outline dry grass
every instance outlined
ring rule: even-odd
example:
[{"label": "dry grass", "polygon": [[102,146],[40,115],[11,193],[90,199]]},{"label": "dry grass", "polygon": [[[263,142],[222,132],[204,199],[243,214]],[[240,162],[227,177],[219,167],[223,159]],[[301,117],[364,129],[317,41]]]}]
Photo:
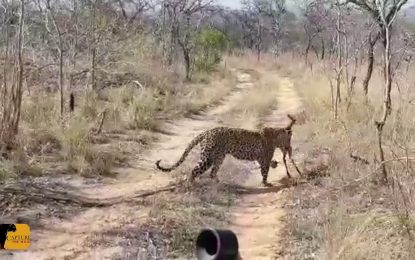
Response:
[{"label": "dry grass", "polygon": [[[95,177],[92,181],[104,184],[107,179],[100,176],[113,177],[113,173],[119,171],[118,167],[131,167],[144,149],[151,149],[151,145],[158,135],[155,132],[163,120],[175,118],[198,112],[216,104],[234,88],[236,82],[233,74],[221,65],[211,74],[196,74],[192,82],[183,82],[180,70],[176,71],[163,67],[158,58],[150,57],[144,53],[148,51],[140,45],[128,40],[121,49],[110,54],[109,60],[115,60],[97,68],[97,90],[91,91],[87,87],[88,78],[75,84],[71,90],[75,95],[75,112],[69,113],[66,102],[64,119],[60,119],[58,91],[47,92],[42,85],[33,87],[30,95],[25,94],[22,107],[22,117],[16,149],[20,152],[21,158],[11,157],[0,162],[0,185],[10,180],[14,182],[40,182],[49,188],[49,183],[58,183],[56,190],[61,186],[71,188],[71,184],[66,183],[67,177],[62,174],[75,174],[80,176],[68,178],[83,182],[82,187],[91,187],[83,177]],[[209,186],[201,188],[196,196],[178,195],[166,197],[159,197],[152,203],[151,220],[137,232],[118,228],[113,234],[107,234],[104,238],[127,236],[134,246],[121,245],[130,248],[143,248],[143,241],[147,241],[146,234],[156,232],[161,239],[155,242],[163,249],[168,241],[174,255],[185,255],[190,253],[193,245],[192,241],[199,228],[209,223],[218,227],[226,221],[225,214],[230,194],[222,190],[217,192]],[[7,203],[0,203],[2,208],[12,208],[16,212],[30,211],[38,205],[30,198],[23,196],[27,207],[23,203],[11,206]],[[70,205],[63,205],[57,210],[67,217]],[[56,205],[45,201],[46,207],[55,213]],[[100,134],[96,133],[105,110],[105,117]],[[26,180],[22,176],[38,176],[44,174],[40,178]],[[52,215],[48,212],[41,212],[41,217],[46,218]],[[88,64],[79,60],[78,64]],[[94,237],[90,244],[94,247]],[[139,210],[144,210],[140,205]]]},{"label": "dry grass", "polygon": [[[100,146],[92,143],[101,138],[93,133],[99,126],[104,110],[106,115],[102,129],[102,133],[115,133],[134,136],[125,139],[137,138],[143,130],[156,131],[162,119],[171,119],[202,110],[208,106],[216,103],[234,87],[235,79],[229,71],[220,67],[212,74],[196,74],[194,81],[185,84],[181,79],[180,71],[172,71],[161,64],[158,59],[147,55],[148,50],[134,41],[126,40],[118,51],[114,52],[116,63],[111,62],[97,71],[97,86],[105,86],[112,82],[110,86],[95,91],[82,89],[79,85],[74,88],[75,98],[75,112],[70,114],[68,110],[68,104],[65,104],[65,117],[62,124],[60,118],[58,93],[47,91],[41,86],[33,86],[30,95],[25,93],[22,105],[21,127],[18,138],[18,146],[33,165],[40,164],[46,168],[52,160],[54,167],[58,164],[64,165],[68,173],[79,173],[83,175],[109,175],[115,163],[122,160],[119,149],[113,149],[118,141],[107,137],[104,143],[114,143],[110,149],[104,148],[105,152],[100,152]],[[148,47],[145,39],[135,39]],[[2,177],[6,175],[6,170],[2,170]],[[8,173],[7,176],[16,176]],[[82,59],[79,64],[83,64]]]},{"label": "dry grass", "polygon": [[[112,140],[109,134],[114,133],[135,138],[143,131],[156,131],[162,120],[171,119],[202,110],[209,106],[218,102],[234,87],[235,79],[228,69],[222,63],[210,73],[195,73],[192,82],[184,82],[184,68],[181,60],[175,60],[172,66],[167,66],[162,62],[161,53],[152,37],[143,32],[120,39],[113,39],[100,49],[100,57],[96,67],[95,76],[96,90],[91,90],[91,72],[83,73],[91,69],[89,57],[80,49],[75,66],[65,66],[64,95],[65,100],[64,119],[60,119],[60,102],[58,84],[58,66],[49,66],[56,63],[45,51],[28,47],[25,67],[25,71],[28,75],[22,103],[21,120],[17,145],[26,155],[29,161],[47,168],[50,161],[54,164],[64,164],[70,172],[104,174],[109,174],[112,161],[118,161],[119,155],[111,147],[120,140]],[[75,113],[69,114],[69,91],[75,94]],[[103,124],[101,137],[93,133],[99,126],[104,111],[106,116]],[[99,139],[112,149],[105,149],[105,153],[99,152],[100,148],[94,142]],[[69,81],[72,72],[76,73],[73,81]]]},{"label": "dry grass", "polygon": [[[220,67],[212,74],[197,75],[191,83],[185,83],[177,80],[177,75],[167,72],[156,74],[163,69],[158,68],[148,73],[148,69],[139,70],[140,66],[136,65],[143,87],[128,83],[115,87],[108,87],[98,91],[75,90],[76,104],[75,112],[71,114],[67,113],[62,124],[59,118],[59,100],[56,94],[39,91],[23,99],[22,126],[19,135],[19,147],[22,147],[25,163],[15,164],[22,168],[13,168],[17,159],[11,157],[7,165],[0,161],[0,182],[27,174],[31,169],[31,176],[35,175],[35,167],[40,166],[43,172],[54,173],[75,174],[85,177],[112,176],[112,169],[122,162],[133,162],[144,148],[151,149],[151,141],[157,136],[154,132],[162,120],[171,119],[200,111],[221,101],[235,86],[236,82],[232,73],[227,69]],[[181,194],[165,197],[155,197],[147,226],[142,227],[143,234],[156,230],[160,235],[160,247],[164,247],[164,243],[168,243],[169,252],[179,256],[188,255],[193,248],[193,239],[199,229],[210,224],[216,227],[225,227],[226,223],[225,213],[232,195],[223,188],[208,186],[200,187],[195,195]],[[107,111],[101,134],[94,133],[99,125],[103,111]],[[119,70],[132,70],[130,66],[117,65]],[[138,243],[137,248],[143,247],[136,238],[137,234],[132,234],[132,240]],[[42,177],[45,179],[55,181],[54,174]]]},{"label": "dry grass", "polygon": [[27,176],[31,176],[36,177],[42,175],[42,169],[35,164],[31,163],[23,150],[17,149],[10,154],[8,158],[4,158],[0,159],[0,184],[7,181],[12,178],[18,178]]},{"label": "dry grass", "polygon": [[276,101],[279,88],[278,81],[271,73],[262,71],[260,76],[260,80],[256,81],[252,89],[245,94],[239,106],[235,107],[228,113],[232,116],[239,114],[243,117],[256,116],[260,118],[266,115],[269,110],[276,107]]},{"label": "dry grass", "polygon": [[269,54],[265,54],[261,55],[260,61],[258,61],[256,53],[249,51],[245,51],[239,55],[235,55],[227,56],[224,59],[225,63],[235,68],[244,69],[253,69],[257,68],[266,69],[271,69],[275,67],[275,59]]},{"label": "dry grass", "polygon": [[238,101],[238,106],[233,107],[226,113],[222,115],[220,119],[227,124],[255,129],[260,128],[261,119],[278,106],[277,99],[279,88],[278,84],[279,80],[278,76],[272,70],[272,59],[268,56],[264,56],[260,63],[258,63],[253,55],[248,54],[242,57],[234,56],[226,57],[226,62],[231,66],[238,69],[239,71],[248,73],[252,77],[252,82],[246,82],[241,84],[252,84],[252,86],[247,85],[248,90],[245,90],[243,94]]},{"label": "dry grass", "polygon": [[[296,259],[410,259],[414,252],[414,224],[415,204],[413,199],[415,178],[412,161],[400,158],[413,157],[415,142],[413,133],[415,126],[412,119],[415,112],[415,107],[407,103],[415,94],[409,87],[415,81],[408,79],[396,78],[400,85],[400,92],[395,89],[393,93],[394,110],[384,130],[384,141],[390,182],[390,186],[382,186],[379,182],[380,173],[377,158],[377,139],[374,121],[379,118],[381,110],[382,81],[378,73],[374,74],[374,79],[371,85],[369,102],[365,103],[361,92],[358,88],[348,111],[346,101],[340,106],[339,119],[335,121],[331,112],[330,87],[327,78],[328,72],[322,69],[321,63],[314,63],[312,72],[300,62],[287,62],[287,58],[281,58],[280,63],[285,65],[285,72],[290,75],[305,101],[307,109],[308,119],[305,125],[297,128],[297,134],[301,139],[303,150],[306,154],[306,160],[316,160],[324,147],[331,152],[331,160],[326,162],[330,176],[317,178],[306,185],[296,188],[292,194],[294,203],[290,204],[290,211],[293,215],[288,230],[291,236],[288,246],[291,256]],[[367,165],[355,161],[349,156],[350,152],[365,159],[371,164]],[[314,155],[306,152],[314,149]],[[346,91],[344,84],[342,90],[345,96]],[[360,87],[359,79],[356,88]],[[360,80],[362,75],[357,75]]]},{"label": "dry grass", "polygon": [[[149,225],[164,231],[164,235],[167,239],[168,250],[169,254],[164,258],[169,258],[188,259],[194,251],[194,240],[198,232],[203,228],[209,227],[220,228],[226,228],[230,222],[227,213],[237,195],[231,188],[211,180],[208,174],[200,176],[189,192],[185,192],[184,187],[180,187],[174,194],[169,194],[152,198],[149,202],[151,206],[149,217]],[[227,124],[234,124],[240,127],[248,127],[257,128],[249,120],[257,120],[275,106],[275,101],[278,90],[278,86],[274,76],[268,73],[260,74],[253,73],[253,66],[248,64],[236,68],[245,69],[256,78],[257,76],[258,82],[254,77],[255,86],[242,96],[238,106],[224,114],[221,119]],[[173,177],[181,182],[192,169],[198,158],[196,151],[194,159],[188,159],[189,165],[182,167],[180,170],[173,173]],[[207,88],[199,90],[206,93],[197,96],[205,96],[205,100],[212,100],[212,97],[218,97],[223,96],[223,89],[215,86],[216,93]],[[241,173],[238,169],[227,168],[223,173],[232,173],[234,175],[222,178],[238,178]],[[235,63],[242,64],[242,58],[233,58]]]},{"label": "dry grass", "polygon": [[[172,252],[165,258],[172,258],[176,257],[180,259],[189,258],[194,249],[194,240],[200,229],[208,227],[221,228],[226,228],[230,222],[227,213],[237,195],[232,188],[222,184],[218,184],[210,179],[209,175],[202,175],[192,187],[190,193],[182,193],[181,188],[175,195],[169,194],[165,196],[156,197],[151,200],[152,209],[150,212],[150,225],[160,228],[168,239],[169,252]],[[245,70],[253,76],[254,86],[244,94],[238,102],[238,106],[233,108],[222,115],[220,119],[224,121],[224,123],[246,128],[258,128],[255,124],[267,113],[276,106],[276,99],[278,91],[278,80],[275,75],[266,70],[272,65],[265,63],[259,67],[245,62],[245,58],[235,57],[228,57],[227,62],[232,59],[232,67]],[[188,172],[189,173],[197,160],[197,156],[194,157],[193,163],[172,174],[178,180],[183,180]],[[239,179],[243,179],[243,172],[238,169],[226,168],[222,173],[231,175],[222,178]],[[206,93],[209,97],[215,93]]]},{"label": "dry grass", "polygon": [[234,199],[234,195],[227,188],[217,185],[210,180],[203,180],[198,183],[192,190],[191,194],[178,194],[174,195],[170,194],[163,196],[156,197],[151,200],[152,208],[149,214],[149,225],[156,227],[161,230],[168,239],[169,253],[168,257],[190,257],[194,249],[194,240],[200,229],[208,227],[221,228],[225,228],[229,223],[226,213]]}]

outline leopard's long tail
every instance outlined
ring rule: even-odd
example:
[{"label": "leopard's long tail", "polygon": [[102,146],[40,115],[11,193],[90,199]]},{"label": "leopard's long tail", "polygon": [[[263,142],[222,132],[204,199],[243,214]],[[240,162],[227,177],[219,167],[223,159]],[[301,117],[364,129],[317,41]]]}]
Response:
[{"label": "leopard's long tail", "polygon": [[204,136],[203,133],[201,133],[192,140],[183,153],[181,157],[173,166],[169,167],[164,167],[160,166],[161,159],[160,161],[159,159],[156,163],[157,168],[162,171],[165,172],[169,172],[173,170],[179,166],[181,164],[182,164],[192,149],[203,140]]}]

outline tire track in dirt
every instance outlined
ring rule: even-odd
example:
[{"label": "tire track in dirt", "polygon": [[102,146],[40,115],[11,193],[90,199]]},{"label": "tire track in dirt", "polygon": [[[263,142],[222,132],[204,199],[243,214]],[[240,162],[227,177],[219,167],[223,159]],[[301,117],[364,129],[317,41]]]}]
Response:
[{"label": "tire track in dirt", "polygon": [[[117,183],[94,192],[95,196],[99,198],[112,197],[136,193],[139,190],[152,190],[172,184],[174,181],[169,173],[163,173],[155,169],[155,162],[160,159],[162,160],[162,165],[170,165],[180,158],[181,154],[193,138],[202,131],[220,125],[220,115],[225,114],[240,103],[243,98],[245,93],[254,86],[250,74],[236,70],[231,71],[237,75],[237,84],[231,94],[223,99],[221,103],[205,112],[202,112],[196,115],[178,120],[165,122],[161,128],[162,133],[158,137],[158,141],[135,162],[133,167],[120,169],[119,173],[122,179],[127,181]],[[187,160],[183,163],[186,164],[191,160]]]},{"label": "tire track in dirt", "polygon": [[[280,232],[284,225],[282,218],[286,215],[283,207],[285,196],[284,192],[286,176],[285,169],[282,162],[282,153],[277,149],[274,156],[280,163],[276,169],[270,169],[268,180],[275,186],[270,188],[260,187],[262,179],[260,174],[251,174],[243,185],[248,188],[246,194],[240,197],[235,205],[231,210],[231,218],[233,221],[230,229],[234,230],[238,237],[240,251],[242,259],[283,259],[277,256],[279,249]],[[279,83],[279,94],[277,98],[277,109],[273,110],[269,115],[260,121],[266,126],[283,127],[290,123],[286,113],[295,115],[301,112],[302,107],[302,103],[294,88],[293,83],[287,78],[281,78],[276,75],[274,80]],[[290,173],[295,176],[296,172],[291,169]],[[295,139],[295,125],[294,130],[293,139]]]},{"label": "tire track in dirt", "polygon": [[[203,130],[219,125],[219,116],[225,113],[240,104],[245,92],[254,86],[250,74],[234,70],[238,79],[238,83],[233,92],[223,100],[221,104],[199,115],[165,123],[163,129],[166,134],[160,134],[158,140],[147,153],[142,154],[140,159],[130,168],[119,169],[118,179],[108,184],[93,185],[89,190],[81,192],[91,198],[95,198],[103,200],[121,196],[126,198],[143,191],[152,190],[170,185],[174,180],[170,174],[157,171],[154,164],[156,160],[162,159],[163,164],[169,164],[178,159],[190,140]],[[45,229],[37,230],[31,235],[32,242],[30,251],[14,253],[11,259],[110,259],[115,254],[122,254],[123,248],[112,241],[111,245],[101,242],[97,244],[90,242],[103,233],[117,230],[141,220],[144,222],[148,214],[149,208],[142,205],[135,205],[120,203],[106,208],[90,208],[67,219],[52,219],[43,220],[41,224],[46,225]]]}]

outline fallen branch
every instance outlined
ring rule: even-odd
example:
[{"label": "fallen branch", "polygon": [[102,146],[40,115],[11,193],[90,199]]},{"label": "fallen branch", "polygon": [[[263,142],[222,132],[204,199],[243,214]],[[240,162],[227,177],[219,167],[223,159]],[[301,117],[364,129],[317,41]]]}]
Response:
[{"label": "fallen branch", "polygon": [[0,194],[4,194],[5,195],[10,194],[24,196],[29,200],[44,204],[45,202],[50,201],[55,201],[78,205],[82,207],[106,207],[121,203],[135,202],[137,199],[141,199],[164,192],[174,191],[181,183],[180,182],[168,185],[159,189],[141,192],[130,197],[125,197],[121,196],[113,198],[105,199],[98,199],[81,196],[67,192],[50,189],[32,184],[31,187],[11,186],[5,187],[0,190]]},{"label": "fallen branch", "polygon": [[65,192],[55,191],[51,192],[44,189],[42,190],[25,187],[6,187],[0,190],[0,194],[10,194],[24,196],[28,199],[40,203],[45,203],[46,200],[57,201],[66,203],[75,204],[84,207],[98,207],[108,206],[112,205],[102,201],[96,200],[91,199],[70,194]]},{"label": "fallen branch", "polygon": [[108,111],[104,110],[101,114],[102,114],[102,116],[97,132],[96,130],[96,134],[100,134],[102,131],[103,124],[106,116],[106,112]]},{"label": "fallen branch", "polygon": [[[182,182],[178,182],[178,183],[171,184],[159,189],[148,191],[143,192],[135,195],[129,198],[126,198],[120,202],[132,202],[136,200],[136,199],[140,199],[154,195],[164,192],[167,192],[175,190]],[[118,201],[117,203],[119,203]]]},{"label": "fallen branch", "polygon": [[353,160],[354,158],[354,162],[360,162],[365,164],[368,165],[370,164],[368,160],[359,156],[355,155],[354,156],[351,152],[350,156]]},{"label": "fallen branch", "polygon": [[142,90],[144,89],[144,86],[137,80],[133,80],[132,83],[134,83],[136,85]]},{"label": "fallen branch", "polygon": [[379,163],[381,164],[385,164],[389,162],[408,160],[409,161],[415,161],[415,157],[401,157],[399,158],[392,159],[390,160],[386,160],[382,162]]}]

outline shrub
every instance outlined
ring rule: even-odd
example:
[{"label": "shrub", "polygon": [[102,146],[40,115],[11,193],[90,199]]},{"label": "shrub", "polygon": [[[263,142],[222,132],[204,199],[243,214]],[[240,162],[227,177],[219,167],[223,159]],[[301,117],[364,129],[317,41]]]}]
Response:
[{"label": "shrub", "polygon": [[22,103],[22,109],[21,120],[26,123],[32,128],[36,128],[49,127],[59,118],[59,112],[56,108],[59,101],[52,96],[41,92],[37,92],[39,93],[35,93]]},{"label": "shrub", "polygon": [[157,110],[157,103],[152,97],[148,95],[144,95],[143,97],[135,98],[129,105],[128,109],[129,121],[129,125],[131,129],[141,129],[154,130],[157,126],[156,116]]},{"label": "shrub", "polygon": [[62,144],[64,153],[64,158],[67,160],[72,160],[75,156],[85,154],[86,150],[88,146],[88,133],[89,129],[86,122],[82,120],[74,118],[70,123],[68,128],[64,129],[60,136],[60,140]]},{"label": "shrub", "polygon": [[222,53],[225,49],[227,47],[228,41],[225,35],[221,32],[216,29],[209,28],[202,31],[197,35],[195,40],[197,48],[195,63],[197,70],[202,71],[211,71],[215,65],[219,63],[222,57]]}]

